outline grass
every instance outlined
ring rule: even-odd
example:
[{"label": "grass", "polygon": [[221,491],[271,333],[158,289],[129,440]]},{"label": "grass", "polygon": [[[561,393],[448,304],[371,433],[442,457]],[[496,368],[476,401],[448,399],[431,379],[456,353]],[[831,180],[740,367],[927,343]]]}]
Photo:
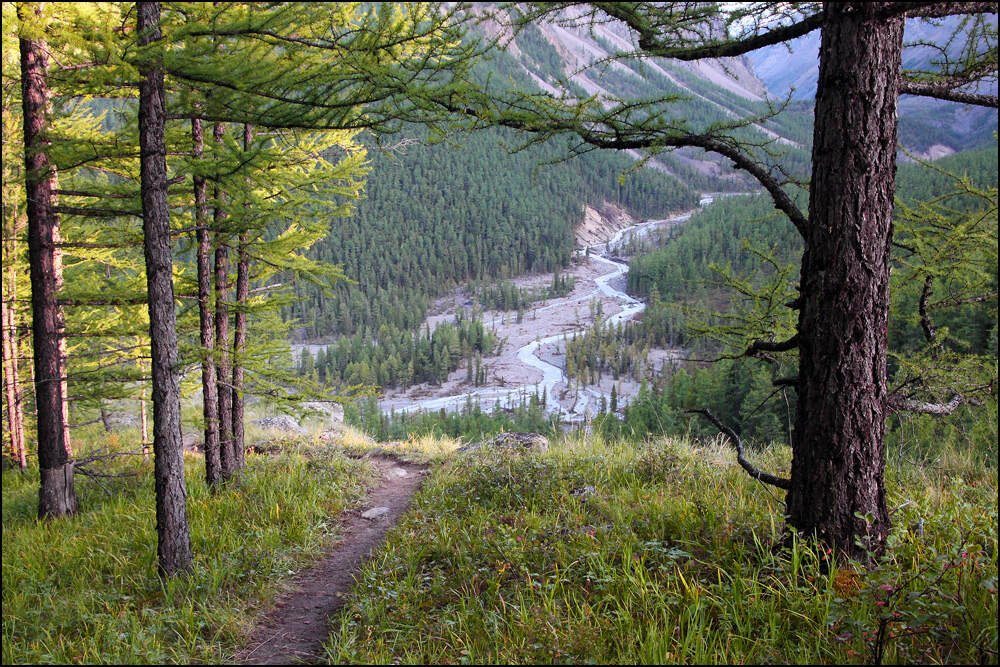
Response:
[{"label": "grass", "polygon": [[372,467],[322,447],[297,448],[288,444],[279,455],[249,456],[242,480],[218,494],[211,495],[203,481],[202,458],[187,456],[188,517],[195,560],[195,575],[162,583],[155,571],[156,543],[151,461],[135,460],[114,464],[114,470],[138,474],[100,484],[78,475],[77,489],[82,511],[72,519],[42,522],[36,520],[38,469],[23,475],[11,470],[3,472],[3,663],[123,663],[156,664],[225,661],[242,639],[256,609],[277,592],[283,579],[314,558],[335,528],[329,520],[363,495],[372,478]]},{"label": "grass", "polygon": [[[823,567],[824,555],[802,541],[780,550],[782,498],[755,482],[733,464],[731,452],[719,443],[701,447],[666,439],[638,446],[590,441],[570,441],[541,455],[522,456],[496,452],[455,457],[428,480],[407,517],[391,533],[384,548],[362,574],[354,596],[325,649],[331,663],[751,663],[990,662],[997,660],[997,488],[995,471],[969,472],[970,480],[944,473],[889,470],[890,501],[895,525],[888,554],[871,572],[853,566]],[[787,470],[789,450],[776,448],[758,456],[765,468]]]},{"label": "grass", "polygon": [[[632,445],[579,437],[555,440],[547,453],[526,455],[486,449],[457,453],[460,441],[426,436],[380,445],[350,429],[335,438],[267,436],[240,483],[213,497],[202,483],[201,458],[188,458],[188,509],[196,561],[194,576],[162,583],[156,575],[151,463],[131,457],[114,461],[109,471],[137,471],[137,476],[102,481],[78,477],[82,513],[69,520],[37,522],[37,473],[3,472],[3,663],[209,663],[229,661],[256,614],[296,569],[314,559],[334,527],[330,519],[359,498],[374,478],[371,467],[344,454],[388,453],[435,465],[413,504],[366,567],[324,650],[330,663],[957,663],[997,661],[997,480],[995,456],[940,445],[932,453],[918,431],[888,456],[887,485],[894,526],[886,556],[871,570],[847,563],[830,567],[812,544],[796,541],[781,549],[783,495],[752,480],[734,462],[731,450],[721,441],[700,444],[666,438]],[[777,446],[752,455],[761,468],[787,475],[791,452]],[[978,447],[995,448],[993,436]]]},{"label": "grass", "polygon": [[342,426],[336,440],[337,445],[350,454],[357,456],[376,454],[388,455],[408,462],[422,464],[440,464],[446,461],[464,444],[460,439],[441,435],[412,435],[402,441],[377,442],[356,428],[349,426]]}]

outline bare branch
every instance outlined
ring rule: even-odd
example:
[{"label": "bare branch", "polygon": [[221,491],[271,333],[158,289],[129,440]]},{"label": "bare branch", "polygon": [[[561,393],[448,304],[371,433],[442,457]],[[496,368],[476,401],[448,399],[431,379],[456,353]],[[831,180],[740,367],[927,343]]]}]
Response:
[{"label": "bare branch", "polygon": [[985,107],[998,108],[998,97],[987,95],[964,92],[955,89],[955,85],[944,82],[922,82],[907,80],[903,80],[900,85],[900,94],[930,97],[938,99]]},{"label": "bare branch", "polygon": [[758,340],[753,342],[744,354],[744,356],[753,357],[762,352],[784,352],[793,350],[798,347],[798,333],[785,341],[774,342]]},{"label": "bare branch", "polygon": [[895,394],[889,396],[887,403],[890,412],[912,412],[942,416],[948,415],[964,404],[978,405],[982,403],[976,399],[968,398],[956,393],[947,403],[931,403],[903,397]]},{"label": "bare branch", "polygon": [[790,489],[791,480],[773,475],[759,470],[745,458],[742,440],[734,431],[724,424],[709,411],[705,409],[694,409],[685,411],[689,413],[701,414],[725,435],[733,444],[736,449],[738,463],[750,476],[759,481],[786,490]]}]

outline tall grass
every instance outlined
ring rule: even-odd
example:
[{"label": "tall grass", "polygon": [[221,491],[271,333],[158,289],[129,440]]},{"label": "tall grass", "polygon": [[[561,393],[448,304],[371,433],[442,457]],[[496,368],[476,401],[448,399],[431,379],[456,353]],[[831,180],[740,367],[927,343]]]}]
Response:
[{"label": "tall grass", "polygon": [[[926,662],[935,663],[996,661],[997,474],[978,475],[976,487],[943,478],[889,475],[895,526],[887,555],[871,572],[851,565],[833,566],[814,545],[796,540],[781,549],[783,497],[754,481],[732,463],[732,453],[718,442],[705,446],[666,440],[634,446],[576,439],[541,455],[522,456],[497,452],[456,457],[426,483],[409,515],[396,527],[378,557],[364,570],[354,597],[327,646],[327,658],[333,663],[615,663]],[[787,469],[790,450],[777,448],[759,455],[768,470]]]},{"label": "tall grass", "polygon": [[155,514],[150,462],[132,461],[113,465],[114,472],[136,472],[136,477],[114,478],[101,483],[77,476],[81,513],[71,519],[36,521],[38,469],[23,475],[12,471],[3,472],[3,663],[124,663],[155,664],[223,661],[232,653],[261,601],[274,594],[295,569],[312,560],[337,526],[330,520],[361,496],[373,476],[370,466],[315,447],[308,454],[292,451],[273,456],[249,456],[243,479],[215,495],[209,493],[203,481],[203,460],[197,456],[187,457],[188,516],[195,559],[194,575],[164,582],[156,574]]}]

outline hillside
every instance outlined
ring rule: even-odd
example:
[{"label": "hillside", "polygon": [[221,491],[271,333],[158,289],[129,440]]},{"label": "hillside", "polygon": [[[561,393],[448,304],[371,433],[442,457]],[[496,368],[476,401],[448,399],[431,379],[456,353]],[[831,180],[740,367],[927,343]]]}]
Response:
[{"label": "hillside", "polygon": [[[997,110],[957,105],[929,98],[902,96],[899,103],[900,124],[899,131],[900,142],[904,148],[926,158],[936,158],[955,152],[980,147],[990,142],[997,129]],[[769,94],[780,99],[789,96],[794,100],[810,105],[814,97],[818,71],[819,33],[812,33],[785,44],[763,48],[746,55],[747,66],[763,83]],[[945,44],[960,22],[961,18],[952,17],[933,23],[911,19],[907,21],[907,43],[911,45],[904,51],[904,67],[915,69],[926,68],[930,60],[941,57],[934,49],[917,44]],[[991,86],[985,86],[981,91],[996,94],[996,79]],[[953,58],[959,45],[951,43]]]},{"label": "hillside", "polygon": [[[312,286],[299,285],[296,302],[285,314],[300,322],[296,340],[327,341],[344,334],[374,335],[382,324],[409,331],[421,324],[432,299],[467,281],[503,279],[526,273],[551,272],[567,265],[574,243],[574,230],[586,223],[585,210],[619,209],[636,218],[658,217],[696,205],[699,191],[750,187],[747,180],[733,172],[727,161],[685,150],[663,154],[638,171],[633,167],[638,154],[596,150],[566,161],[571,145],[568,141],[552,141],[517,151],[526,137],[496,130],[449,136],[447,141],[430,145],[421,131],[413,129],[387,141],[404,147],[387,154],[372,149],[372,167],[364,198],[353,215],[333,225],[330,236],[315,247],[313,257],[342,265],[355,284],[341,284],[329,295]],[[624,37],[603,25],[594,31],[548,24],[529,27],[512,38],[505,52],[497,52],[479,66],[481,78],[510,81],[523,88],[544,91],[560,78],[576,89],[607,95],[682,95],[682,112],[703,123],[764,112],[763,85],[740,60],[689,65],[658,59],[640,62],[624,61],[581,72],[581,66],[608,58],[622,46]],[[757,130],[799,153],[808,140],[808,118],[793,113]],[[610,219],[597,225],[615,226]]]}]

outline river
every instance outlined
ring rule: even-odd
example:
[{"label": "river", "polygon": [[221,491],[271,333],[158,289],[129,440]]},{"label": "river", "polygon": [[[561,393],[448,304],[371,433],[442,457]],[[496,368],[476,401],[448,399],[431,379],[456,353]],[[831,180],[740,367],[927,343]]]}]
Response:
[{"label": "river", "polygon": [[[492,410],[494,406],[514,407],[530,396],[545,396],[546,409],[550,414],[557,413],[562,423],[579,423],[595,412],[602,399],[609,402],[611,397],[594,386],[586,386],[577,391],[574,404],[566,411],[554,394],[555,386],[568,383],[562,368],[539,358],[538,352],[543,347],[584,331],[586,326],[575,330],[565,330],[533,340],[517,349],[516,358],[523,365],[540,371],[542,376],[540,381],[512,386],[487,386],[448,395],[414,399],[397,397],[380,401],[380,408],[385,412],[406,413],[419,411],[460,410],[471,404],[477,404],[484,410]],[[630,321],[644,311],[646,305],[613,285],[624,285],[625,280],[620,280],[629,270],[628,264],[616,258],[611,254],[624,238],[641,238],[654,230],[684,223],[696,212],[721,196],[728,196],[735,193],[704,193],[699,202],[699,207],[664,219],[647,220],[617,231],[608,241],[589,246],[585,250],[591,262],[605,266],[608,271],[596,277],[594,288],[586,293],[554,299],[532,311],[536,314],[548,310],[566,308],[604,295],[620,306],[620,310],[604,319],[605,326]],[[308,348],[314,355],[322,345],[295,345],[292,352],[298,356],[303,348]],[[496,326],[508,317],[502,314],[484,322],[488,326]]]}]

